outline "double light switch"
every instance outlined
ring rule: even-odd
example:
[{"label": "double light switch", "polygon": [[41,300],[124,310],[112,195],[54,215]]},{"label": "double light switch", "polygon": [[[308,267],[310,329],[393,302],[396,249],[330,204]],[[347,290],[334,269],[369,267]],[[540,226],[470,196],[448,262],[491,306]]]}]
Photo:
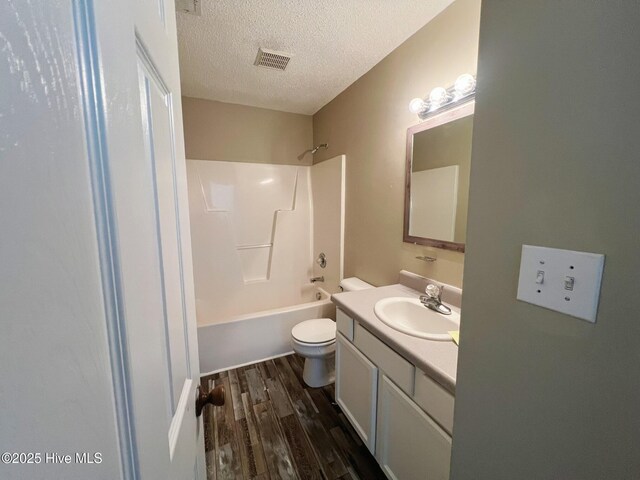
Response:
[{"label": "double light switch", "polygon": [[522,250],[517,299],[579,318],[595,323],[599,299],[601,280],[604,263],[604,255],[534,246],[523,245]]}]

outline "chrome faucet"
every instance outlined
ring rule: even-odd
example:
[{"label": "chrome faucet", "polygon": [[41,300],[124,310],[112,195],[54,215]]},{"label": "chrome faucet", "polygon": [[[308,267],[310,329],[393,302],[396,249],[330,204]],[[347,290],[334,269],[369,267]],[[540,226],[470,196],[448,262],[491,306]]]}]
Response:
[{"label": "chrome faucet", "polygon": [[442,294],[444,290],[444,285],[428,284],[425,290],[425,295],[420,295],[420,301],[424,306],[428,308],[444,315],[450,315],[452,311],[449,307],[443,304],[441,300]]},{"label": "chrome faucet", "polygon": [[324,276],[317,276],[319,277],[314,277],[310,279],[310,282],[313,283],[320,282],[324,282]]}]

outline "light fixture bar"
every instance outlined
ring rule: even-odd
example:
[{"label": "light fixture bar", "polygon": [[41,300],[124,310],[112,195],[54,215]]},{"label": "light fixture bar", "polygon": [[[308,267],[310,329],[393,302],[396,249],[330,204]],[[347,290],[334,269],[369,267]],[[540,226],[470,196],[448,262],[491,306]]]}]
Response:
[{"label": "light fixture bar", "polygon": [[423,120],[434,114],[470,100],[475,97],[476,85],[476,80],[474,76],[470,74],[462,74],[456,80],[454,84],[448,88],[438,87],[434,88],[426,99],[414,98],[409,105],[409,110],[419,116]]}]

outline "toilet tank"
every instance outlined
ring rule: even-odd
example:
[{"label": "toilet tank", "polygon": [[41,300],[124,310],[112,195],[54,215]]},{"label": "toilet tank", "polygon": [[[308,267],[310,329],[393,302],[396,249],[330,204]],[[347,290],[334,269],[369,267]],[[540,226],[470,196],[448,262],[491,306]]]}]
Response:
[{"label": "toilet tank", "polygon": [[340,283],[340,287],[341,291],[345,292],[363,290],[372,288],[376,288],[374,286],[356,277],[348,277],[350,278],[343,279]]}]

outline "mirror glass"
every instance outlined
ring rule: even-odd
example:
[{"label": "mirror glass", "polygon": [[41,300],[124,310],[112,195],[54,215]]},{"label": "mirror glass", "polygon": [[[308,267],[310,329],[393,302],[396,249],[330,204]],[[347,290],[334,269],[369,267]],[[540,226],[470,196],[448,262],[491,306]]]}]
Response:
[{"label": "mirror glass", "polygon": [[407,168],[405,208],[404,241],[464,252],[466,237],[467,214],[474,102],[472,101],[436,115],[415,126],[408,129],[407,140]]}]

